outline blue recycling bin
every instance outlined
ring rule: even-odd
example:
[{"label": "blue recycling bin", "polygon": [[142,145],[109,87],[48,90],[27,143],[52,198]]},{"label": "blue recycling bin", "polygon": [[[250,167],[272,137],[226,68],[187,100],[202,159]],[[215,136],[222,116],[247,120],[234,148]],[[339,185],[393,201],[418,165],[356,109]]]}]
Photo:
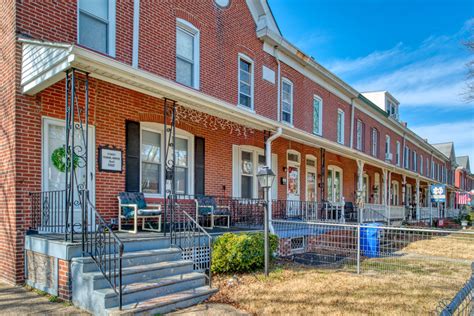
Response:
[{"label": "blue recycling bin", "polygon": [[361,248],[362,255],[367,257],[372,258],[380,257],[380,235],[381,229],[378,227],[383,225],[380,223],[371,223],[364,226],[360,228]]}]

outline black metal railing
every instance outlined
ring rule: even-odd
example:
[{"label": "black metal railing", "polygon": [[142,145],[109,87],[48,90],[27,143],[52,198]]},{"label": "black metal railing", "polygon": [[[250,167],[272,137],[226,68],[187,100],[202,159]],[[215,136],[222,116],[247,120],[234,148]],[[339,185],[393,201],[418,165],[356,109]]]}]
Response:
[{"label": "black metal railing", "polygon": [[[183,219],[183,212],[185,212],[200,224],[203,219],[199,214],[199,210],[212,205],[215,212],[221,214],[229,215],[229,220],[227,217],[215,218],[217,226],[227,226],[245,229],[260,229],[263,227],[264,205],[263,200],[258,199],[234,197],[218,196],[190,195],[179,194],[168,197],[167,204],[170,205],[167,217],[167,222],[171,224],[171,227],[181,219]],[[179,207],[170,207],[173,205],[179,205]]]},{"label": "black metal railing", "polygon": [[82,240],[83,254],[88,255],[92,258],[107,281],[119,298],[119,309],[122,310],[122,298],[123,294],[122,275],[122,261],[124,250],[124,244],[114,232],[110,226],[98,212],[89,198],[89,192],[85,190],[79,193],[82,200]]},{"label": "black metal railing", "polygon": [[30,231],[58,234],[64,234],[66,239],[71,226],[69,224],[70,219],[66,215],[65,194],[66,190],[57,190],[55,191],[50,191],[30,192],[29,194],[31,206],[31,221],[29,227]]},{"label": "black metal railing", "polygon": [[193,267],[195,271],[204,272],[206,276],[208,285],[211,286],[212,280],[211,272],[212,260],[212,238],[203,227],[199,225],[195,218],[185,211],[180,209],[180,205],[175,203],[175,210],[174,214],[175,220],[171,236],[171,245],[178,247],[182,250],[182,255],[184,260],[189,260],[193,262]]}]

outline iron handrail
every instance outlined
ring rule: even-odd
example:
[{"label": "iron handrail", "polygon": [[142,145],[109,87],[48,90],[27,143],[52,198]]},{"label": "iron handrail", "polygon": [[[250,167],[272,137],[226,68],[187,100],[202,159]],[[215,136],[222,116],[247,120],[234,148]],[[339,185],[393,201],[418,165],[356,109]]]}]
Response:
[{"label": "iron handrail", "polygon": [[[100,215],[95,206],[90,200],[88,189],[80,192],[84,200],[82,216],[83,225],[82,226],[82,241],[83,253],[89,255],[97,265],[100,271],[116,294],[119,296],[119,309],[122,310],[123,300],[122,267],[124,248],[124,244],[101,215]],[[95,229],[88,231],[88,213],[86,205],[91,208],[91,215],[94,215],[94,222]]]}]

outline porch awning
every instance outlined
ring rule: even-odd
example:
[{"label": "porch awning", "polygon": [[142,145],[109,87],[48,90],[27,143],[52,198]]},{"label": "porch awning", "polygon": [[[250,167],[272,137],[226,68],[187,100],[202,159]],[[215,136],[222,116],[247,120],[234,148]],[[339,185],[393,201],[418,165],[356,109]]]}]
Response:
[{"label": "porch awning", "polygon": [[74,44],[47,42],[33,39],[19,38],[19,42],[22,43],[22,60],[21,83],[22,92],[28,95],[34,95],[64,78],[66,69],[76,68],[88,72],[92,77],[159,98],[165,97],[174,100],[190,108],[249,127],[255,130],[267,130],[274,131],[278,128],[282,128],[283,132],[282,137],[316,147],[324,148],[329,151],[353,159],[360,159],[372,165],[424,180],[437,182],[412,172],[382,161],[364,153],[313,134],[292,127],[239,107],[235,105],[203,93],[195,89],[187,87],[170,80],[120,62],[105,55],[100,54]]}]

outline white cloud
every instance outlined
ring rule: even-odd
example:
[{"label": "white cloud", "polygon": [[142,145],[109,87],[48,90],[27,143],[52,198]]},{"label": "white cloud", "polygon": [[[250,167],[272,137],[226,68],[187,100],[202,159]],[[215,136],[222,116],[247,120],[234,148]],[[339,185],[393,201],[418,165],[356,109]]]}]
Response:
[{"label": "white cloud", "polygon": [[462,95],[466,88],[465,80],[467,72],[466,65],[471,58],[467,50],[462,44],[463,40],[468,36],[470,27],[474,24],[474,18],[465,22],[464,26],[456,33],[451,35],[431,36],[426,39],[416,48],[410,48],[400,42],[389,50],[377,51],[361,58],[336,60],[328,64],[328,68],[337,74],[343,77],[359,91],[365,91],[388,90],[401,102],[402,106],[421,106],[428,105],[436,107],[456,107],[471,106],[463,101]]},{"label": "white cloud", "polygon": [[470,120],[454,122],[429,125],[422,125],[411,127],[411,129],[423,138],[427,138],[430,143],[438,143],[454,141],[455,147],[455,152],[457,156],[468,155],[470,156],[471,160],[474,159],[474,120],[471,118]]}]

